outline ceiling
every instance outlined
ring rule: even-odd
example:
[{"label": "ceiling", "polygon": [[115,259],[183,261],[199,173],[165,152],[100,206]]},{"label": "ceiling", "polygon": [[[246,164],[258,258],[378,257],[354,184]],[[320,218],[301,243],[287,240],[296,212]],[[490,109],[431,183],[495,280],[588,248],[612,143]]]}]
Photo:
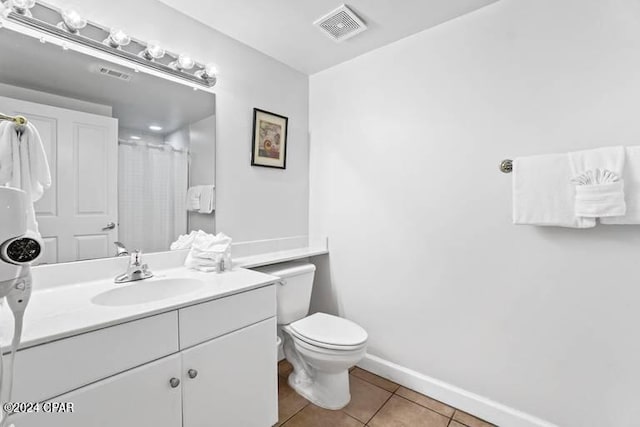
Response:
[{"label": "ceiling", "polygon": [[[215,113],[215,95],[204,91],[194,92],[190,87],[144,73],[134,73],[129,69],[70,50],[62,51],[60,47],[48,43],[43,45],[36,38],[28,37],[13,31],[4,31],[0,41],[0,82],[108,106],[112,106],[113,116],[119,119],[120,126],[138,130],[148,130],[150,123],[162,126],[162,134],[168,133]],[[131,75],[131,80],[127,82],[99,74],[98,70],[102,65]]]},{"label": "ceiling", "polygon": [[342,0],[159,0],[164,3],[221,32],[246,44],[306,74],[313,74],[400,39],[432,27],[490,4],[498,0],[352,0],[345,3],[369,26],[366,31],[340,43],[336,43],[314,26],[313,22],[341,5]]}]

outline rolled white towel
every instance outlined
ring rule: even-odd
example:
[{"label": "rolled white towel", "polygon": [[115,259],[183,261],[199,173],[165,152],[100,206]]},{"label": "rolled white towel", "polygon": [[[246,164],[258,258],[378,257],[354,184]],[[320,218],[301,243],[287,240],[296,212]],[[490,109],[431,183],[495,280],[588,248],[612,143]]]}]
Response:
[{"label": "rolled white towel", "polygon": [[626,206],[624,192],[624,182],[621,178],[625,167],[625,149],[621,146],[616,147],[608,147],[569,153],[569,160],[573,177],[571,181],[576,187],[576,193],[574,206],[576,217],[599,218],[623,216],[626,212]]},{"label": "rolled white towel", "polygon": [[190,249],[194,241],[198,231],[192,231],[188,234],[180,235],[177,240],[170,245],[170,250],[174,251],[175,250]]},{"label": "rolled white towel", "polygon": [[221,260],[224,260],[225,268],[231,268],[231,247],[232,239],[223,233],[219,233],[214,236],[201,230],[197,232],[192,244],[191,249],[185,260],[186,267],[202,271],[216,271]]}]

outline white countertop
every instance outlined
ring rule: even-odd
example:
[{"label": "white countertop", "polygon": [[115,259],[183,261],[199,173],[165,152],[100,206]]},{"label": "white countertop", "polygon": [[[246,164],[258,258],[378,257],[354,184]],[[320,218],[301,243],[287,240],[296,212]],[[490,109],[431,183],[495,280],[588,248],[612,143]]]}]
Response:
[{"label": "white countertop", "polygon": [[[204,273],[180,267],[164,270],[156,270],[154,277],[140,282],[132,282],[120,285],[114,284],[113,279],[104,279],[42,289],[35,289],[25,312],[21,349],[138,319],[207,301],[228,296],[264,286],[276,281],[274,277],[239,267],[223,273]],[[101,293],[118,287],[135,286],[139,283],[148,283],[165,278],[190,278],[202,280],[206,285],[191,292],[165,299],[125,306],[107,306],[97,305],[91,302],[92,298]],[[13,332],[13,317],[6,303],[0,307],[0,345],[4,352],[8,352]]]},{"label": "white countertop", "polygon": [[234,265],[244,268],[252,268],[301,259],[320,255],[329,254],[328,249],[324,246],[318,245],[279,251],[260,254],[233,259]]}]

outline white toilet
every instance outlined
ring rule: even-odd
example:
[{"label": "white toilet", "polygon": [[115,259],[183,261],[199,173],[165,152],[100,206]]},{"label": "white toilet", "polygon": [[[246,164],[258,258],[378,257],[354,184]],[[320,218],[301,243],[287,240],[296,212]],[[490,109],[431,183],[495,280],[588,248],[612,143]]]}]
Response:
[{"label": "white toilet", "polygon": [[293,371],[288,378],[289,385],[301,395],[316,405],[328,409],[337,410],[347,405],[350,400],[348,369],[359,362],[365,355],[368,335],[363,328],[349,320],[323,313],[308,314],[315,270],[315,265],[304,263],[285,263],[258,269],[259,271],[282,278],[277,287],[277,321],[283,332],[285,357],[293,365]]}]

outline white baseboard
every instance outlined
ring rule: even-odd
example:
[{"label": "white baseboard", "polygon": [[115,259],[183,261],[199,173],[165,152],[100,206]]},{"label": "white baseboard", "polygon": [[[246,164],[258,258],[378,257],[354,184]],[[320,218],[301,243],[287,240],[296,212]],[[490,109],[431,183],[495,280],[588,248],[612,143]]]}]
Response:
[{"label": "white baseboard", "polygon": [[483,397],[449,384],[380,358],[368,353],[358,365],[364,369],[391,380],[401,385],[426,395],[467,412],[501,427],[558,427],[551,423]]}]

